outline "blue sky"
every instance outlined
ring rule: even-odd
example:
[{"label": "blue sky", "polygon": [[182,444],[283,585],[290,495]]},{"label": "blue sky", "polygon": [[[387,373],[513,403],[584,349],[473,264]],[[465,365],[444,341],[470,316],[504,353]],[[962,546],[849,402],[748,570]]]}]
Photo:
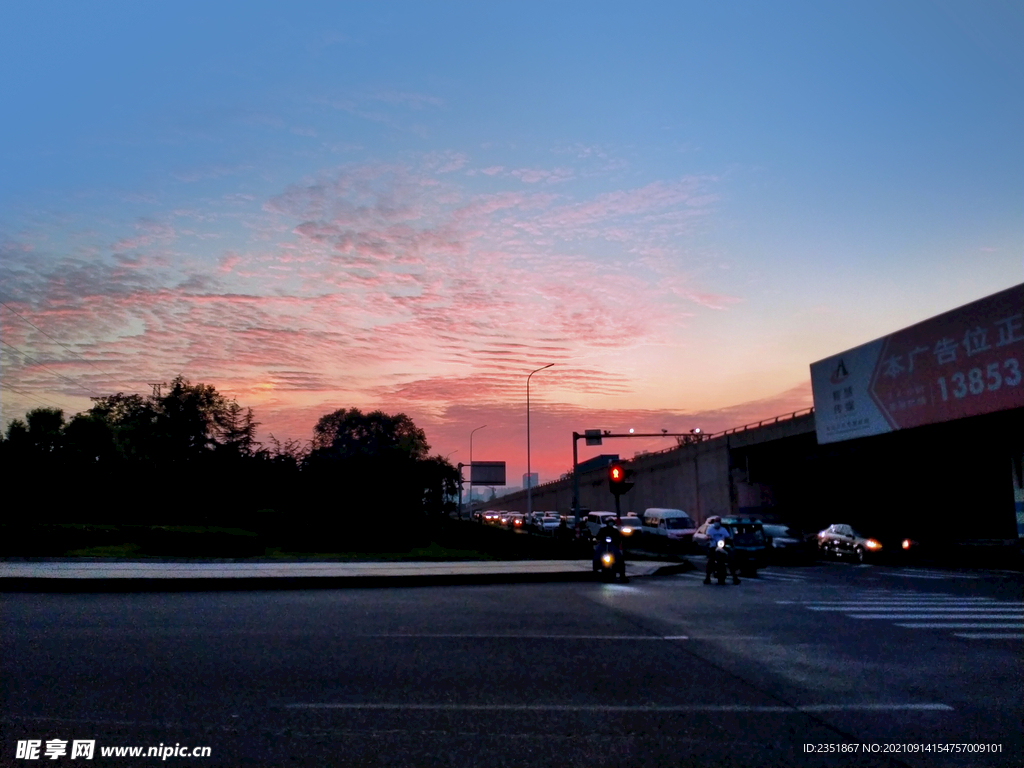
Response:
[{"label": "blue sky", "polygon": [[0,95],[8,117],[0,128],[0,292],[2,421],[45,403],[82,411],[97,392],[142,391],[181,372],[254,406],[266,432],[306,440],[318,415],[343,406],[405,411],[424,427],[435,450],[467,462],[469,430],[487,422],[474,441],[484,459],[507,459],[511,478],[525,471],[525,376],[533,367],[556,362],[532,381],[533,468],[548,480],[567,469],[573,428],[723,428],[810,405],[809,363],[1024,280],[1024,9],[1019,3],[402,4],[104,4],[6,3],[0,11]]}]

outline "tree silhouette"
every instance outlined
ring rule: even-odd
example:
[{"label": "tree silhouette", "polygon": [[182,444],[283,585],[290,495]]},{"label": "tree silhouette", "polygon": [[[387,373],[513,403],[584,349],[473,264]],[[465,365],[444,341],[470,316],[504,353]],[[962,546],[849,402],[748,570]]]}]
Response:
[{"label": "tree silhouette", "polygon": [[378,410],[364,415],[360,410],[354,408],[350,410],[341,409],[320,418],[314,428],[313,450],[340,459],[362,456],[379,458],[389,456],[417,459],[425,458],[429,449],[424,431],[416,427],[412,420],[404,414],[388,415]]},{"label": "tree silhouette", "polygon": [[32,508],[35,522],[118,523],[237,526],[252,530],[294,531],[319,548],[335,546],[332,537],[345,537],[348,549],[380,543],[380,519],[390,522],[385,546],[401,546],[393,531],[415,538],[438,526],[457,492],[458,472],[444,457],[430,456],[426,435],[407,415],[342,408],[319,418],[307,451],[297,440],[283,443],[271,435],[265,447],[256,439],[259,424],[252,409],[224,397],[214,387],[177,376],[163,396],[119,393],[94,398],[90,409],[66,422],[62,410],[39,408],[10,423],[0,444],[0,462],[19,481],[8,497],[21,508]]}]

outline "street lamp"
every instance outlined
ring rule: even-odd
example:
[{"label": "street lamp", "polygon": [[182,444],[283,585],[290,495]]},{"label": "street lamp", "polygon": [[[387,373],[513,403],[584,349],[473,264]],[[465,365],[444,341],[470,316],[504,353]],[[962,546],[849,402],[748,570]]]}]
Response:
[{"label": "street lamp", "polygon": [[527,519],[532,519],[532,477],[530,453],[530,400],[529,389],[530,379],[535,373],[555,365],[552,363],[541,367],[533,371],[528,375],[527,382],[527,481]]},{"label": "street lamp", "polygon": [[473,446],[473,434],[477,431],[486,427],[488,425],[483,425],[471,431],[470,436],[470,497],[471,509],[472,511],[473,497],[473,482],[472,478],[473,472],[473,461],[472,457],[473,451],[472,444]]}]

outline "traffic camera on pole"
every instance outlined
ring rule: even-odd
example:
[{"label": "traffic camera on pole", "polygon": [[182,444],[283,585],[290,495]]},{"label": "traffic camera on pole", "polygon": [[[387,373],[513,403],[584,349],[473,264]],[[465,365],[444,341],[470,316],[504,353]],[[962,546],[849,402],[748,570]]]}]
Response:
[{"label": "traffic camera on pole", "polygon": [[634,482],[628,479],[634,474],[634,470],[624,468],[620,463],[612,463],[609,467],[609,487],[613,495],[618,497],[627,492],[634,486]]}]

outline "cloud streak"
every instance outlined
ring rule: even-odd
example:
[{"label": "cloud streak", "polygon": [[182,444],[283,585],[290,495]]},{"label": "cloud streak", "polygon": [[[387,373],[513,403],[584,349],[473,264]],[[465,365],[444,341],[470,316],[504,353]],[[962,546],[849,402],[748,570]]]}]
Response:
[{"label": "cloud streak", "polygon": [[[265,430],[284,438],[305,438],[301,419],[330,407],[379,407],[386,403],[442,426],[456,407],[501,407],[520,398],[524,375],[541,361],[558,365],[547,386],[571,413],[578,399],[622,398],[634,385],[630,375],[610,372],[598,361],[625,336],[633,344],[668,344],[665,328],[678,328],[692,314],[679,301],[723,309],[735,300],[696,286],[678,257],[678,246],[697,220],[714,211],[713,178],[691,177],[596,193],[571,186],[575,173],[571,168],[505,170],[499,166],[484,167],[483,176],[513,185],[501,191],[479,191],[452,172],[471,166],[464,153],[436,152],[411,163],[371,163],[331,169],[285,187],[254,209],[244,195],[233,202],[245,207],[249,242],[218,251],[215,238],[195,252],[196,232],[172,225],[172,217],[205,220],[217,235],[218,213],[193,209],[137,218],[124,234],[91,245],[92,258],[72,258],[9,243],[0,278],[20,289],[12,306],[88,360],[101,360],[108,377],[47,347],[48,341],[26,330],[13,334],[14,343],[54,353],[45,358],[85,386],[104,392],[148,390],[147,384],[179,373],[208,382],[258,409]],[[15,355],[5,355],[4,383],[27,392],[72,392]],[[441,105],[394,94],[381,101],[419,108]]]}]

